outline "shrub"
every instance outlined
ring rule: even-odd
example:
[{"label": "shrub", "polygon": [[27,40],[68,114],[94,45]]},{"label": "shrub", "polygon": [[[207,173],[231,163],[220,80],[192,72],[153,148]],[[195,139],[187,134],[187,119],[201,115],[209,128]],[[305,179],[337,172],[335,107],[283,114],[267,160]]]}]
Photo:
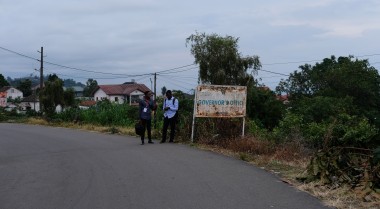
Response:
[{"label": "shrub", "polygon": [[273,133],[272,131],[272,136],[275,141],[279,143],[282,143],[295,140],[296,139],[297,141],[301,140],[302,142],[302,132],[303,120],[302,116],[289,112],[287,112],[284,117],[280,122],[278,127],[274,128]]}]

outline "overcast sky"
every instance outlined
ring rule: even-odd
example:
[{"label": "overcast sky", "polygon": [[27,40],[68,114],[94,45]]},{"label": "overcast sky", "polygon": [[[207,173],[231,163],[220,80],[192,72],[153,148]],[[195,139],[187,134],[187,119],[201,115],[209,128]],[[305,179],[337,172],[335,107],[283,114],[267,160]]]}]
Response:
[{"label": "overcast sky", "polygon": [[[215,33],[221,36],[229,35],[239,39],[239,49],[242,55],[258,55],[263,66],[262,70],[285,74],[281,75],[262,71],[257,75],[261,82],[273,89],[284,76],[298,69],[298,66],[307,63],[312,64],[332,55],[339,56],[354,55],[361,59],[368,59],[373,66],[380,69],[380,0],[264,0],[194,0],[190,1],[168,0],[59,0],[0,0],[0,56],[0,73],[6,77],[17,78],[32,74],[39,75],[35,70],[40,68],[39,62],[31,58],[40,59],[39,49],[44,46],[44,61],[73,68],[65,68],[45,63],[45,74],[55,73],[62,79],[70,78],[85,83],[88,78],[94,78],[101,84],[119,84],[134,79],[151,87],[151,73],[165,71],[157,76],[157,92],[163,86],[188,92],[197,85],[198,69],[194,66],[187,66],[194,63],[194,58],[186,44],[186,38],[197,31],[209,34]],[[28,58],[12,53],[4,49],[10,50],[31,57]],[[166,71],[183,65],[187,67]],[[132,77],[130,76],[147,74],[149,75]]]}]

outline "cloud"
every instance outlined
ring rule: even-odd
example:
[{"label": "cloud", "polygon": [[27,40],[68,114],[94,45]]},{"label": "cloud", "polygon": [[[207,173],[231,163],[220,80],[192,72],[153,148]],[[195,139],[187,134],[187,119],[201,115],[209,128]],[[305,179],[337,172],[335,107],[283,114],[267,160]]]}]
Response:
[{"label": "cloud", "polygon": [[[33,1],[21,0],[0,0],[0,46],[34,57],[39,58],[38,50],[43,46],[48,61],[72,67],[103,72],[142,74],[178,67],[193,63],[194,59],[185,43],[185,39],[196,31],[238,37],[240,49],[243,55],[258,55],[267,63],[271,63],[304,60],[312,60],[325,57],[337,52],[341,53],[370,54],[377,49],[375,45],[379,33],[380,5],[379,0],[321,0],[317,1],[303,0],[269,0],[265,1],[255,0],[240,0],[236,2],[225,0],[200,0],[186,1],[164,0],[160,1],[148,0],[86,0],[76,1],[72,0],[58,1],[37,0]],[[6,76],[16,77],[20,74],[29,74],[35,68],[39,68],[39,63],[0,50],[0,72]],[[48,70],[76,77],[101,77],[101,75],[77,71],[46,65]],[[276,69],[268,69],[279,72],[296,70],[287,66],[280,66]],[[197,77],[197,70],[180,73],[186,77]],[[99,83],[123,83],[124,79],[102,80]],[[150,85],[148,77],[146,81]]]},{"label": "cloud", "polygon": [[355,38],[362,37],[367,32],[375,30],[380,30],[380,25],[376,22],[380,21],[380,13],[377,12],[380,10],[380,2],[376,1],[366,1],[364,4],[362,1],[348,0],[326,0],[317,2],[303,1],[295,1],[289,4],[283,3],[276,5],[271,5],[269,11],[260,13],[260,16],[267,19],[271,25],[284,27],[288,26],[292,27],[296,26],[320,30],[313,37],[326,38],[334,37],[349,38]]}]

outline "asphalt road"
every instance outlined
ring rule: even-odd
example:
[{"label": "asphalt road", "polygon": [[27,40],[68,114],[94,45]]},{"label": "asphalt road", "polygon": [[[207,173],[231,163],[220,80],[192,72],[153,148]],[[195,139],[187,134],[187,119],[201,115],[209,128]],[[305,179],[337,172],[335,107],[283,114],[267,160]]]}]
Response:
[{"label": "asphalt road", "polygon": [[241,161],[211,152],[199,150],[188,145],[170,144],[146,144],[141,146],[139,138],[105,134],[69,129],[17,124],[0,123],[0,209],[149,209],[264,209],[269,208],[292,209],[318,209],[327,208],[317,199],[286,184],[270,173]]}]

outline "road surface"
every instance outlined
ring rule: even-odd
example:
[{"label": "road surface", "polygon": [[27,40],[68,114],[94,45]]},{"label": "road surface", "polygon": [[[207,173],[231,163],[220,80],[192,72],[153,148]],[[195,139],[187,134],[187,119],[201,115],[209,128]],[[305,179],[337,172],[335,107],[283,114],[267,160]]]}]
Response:
[{"label": "road surface", "polygon": [[161,209],[264,209],[268,208],[291,209],[319,209],[326,208],[319,200],[284,183],[274,175],[242,161],[211,152],[199,150],[188,145],[172,144],[150,144],[140,145],[140,140],[134,137],[111,135],[71,129],[18,124],[0,123],[0,209]]}]

